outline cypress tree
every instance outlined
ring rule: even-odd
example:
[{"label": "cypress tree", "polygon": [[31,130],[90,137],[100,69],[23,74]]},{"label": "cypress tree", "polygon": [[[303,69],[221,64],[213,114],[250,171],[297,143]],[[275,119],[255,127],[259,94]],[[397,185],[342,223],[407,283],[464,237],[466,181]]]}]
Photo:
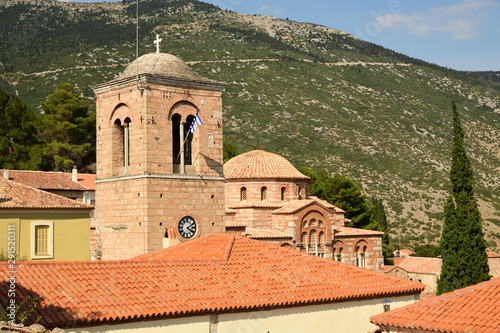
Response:
[{"label": "cypress tree", "polygon": [[450,173],[452,188],[444,209],[444,223],[439,246],[441,251],[443,260],[440,277],[438,281],[437,290],[438,295],[489,280],[489,269],[485,243],[482,230],[482,219],[474,195],[472,183],[473,170],[463,145],[464,134],[459,115],[456,109],[456,104],[452,100],[453,118],[453,135],[452,162]]}]

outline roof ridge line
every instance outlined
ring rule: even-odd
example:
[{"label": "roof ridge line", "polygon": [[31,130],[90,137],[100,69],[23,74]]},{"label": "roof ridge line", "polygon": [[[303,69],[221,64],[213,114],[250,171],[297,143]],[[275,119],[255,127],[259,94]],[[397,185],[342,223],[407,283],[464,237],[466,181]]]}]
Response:
[{"label": "roof ridge line", "polygon": [[[234,244],[236,240],[236,236],[233,234],[229,234],[230,236],[230,240],[224,252],[224,257],[225,259],[219,261],[224,261],[228,262],[231,255]],[[216,235],[218,234],[214,234],[212,235]]]}]

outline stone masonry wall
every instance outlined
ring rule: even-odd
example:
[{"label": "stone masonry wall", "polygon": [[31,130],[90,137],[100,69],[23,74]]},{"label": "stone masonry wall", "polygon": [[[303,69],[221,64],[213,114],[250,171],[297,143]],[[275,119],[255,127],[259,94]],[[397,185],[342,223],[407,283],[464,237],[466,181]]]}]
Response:
[{"label": "stone masonry wall", "polygon": [[[96,204],[97,236],[102,244],[102,259],[125,259],[162,248],[166,228],[175,227],[183,216],[192,216],[199,226],[197,237],[213,232],[224,232],[224,185],[222,161],[222,111],[221,88],[194,83],[181,83],[155,78],[150,80],[146,90],[137,90],[134,83],[103,86],[96,89],[97,121],[97,159]],[[173,166],[173,136],[172,115],[179,114],[182,121],[194,116],[203,99],[203,104],[200,113],[203,124],[198,127],[193,135],[192,146],[192,157],[193,165],[186,167],[186,173],[182,174]],[[129,139],[128,164],[125,158],[124,130],[116,124],[128,124]]]}]

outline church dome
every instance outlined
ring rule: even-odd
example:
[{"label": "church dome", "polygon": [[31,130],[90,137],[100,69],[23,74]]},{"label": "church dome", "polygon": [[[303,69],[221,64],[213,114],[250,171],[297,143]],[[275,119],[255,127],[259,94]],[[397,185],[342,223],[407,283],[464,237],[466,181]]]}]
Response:
[{"label": "church dome", "polygon": [[213,81],[197,75],[179,58],[173,55],[164,53],[150,53],[139,57],[139,59],[132,62],[124,71],[119,78],[126,78],[136,76],[137,70],[137,61],[139,62],[138,71],[139,74],[151,74],[193,81],[213,82]]},{"label": "church dome", "polygon": [[260,150],[254,150],[237,156],[228,161],[224,166],[224,172],[226,180],[235,179],[300,179],[307,180],[311,178],[302,174],[288,161],[284,157],[268,152]]}]

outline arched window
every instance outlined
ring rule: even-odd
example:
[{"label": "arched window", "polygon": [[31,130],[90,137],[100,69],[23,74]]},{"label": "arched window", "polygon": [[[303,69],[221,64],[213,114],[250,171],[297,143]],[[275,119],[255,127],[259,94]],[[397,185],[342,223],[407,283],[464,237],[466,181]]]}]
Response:
[{"label": "arched window", "polygon": [[310,226],[316,226],[316,219],[311,219],[310,222]]},{"label": "arched window", "polygon": [[130,118],[126,118],[123,123],[117,118],[114,123],[114,128],[113,145],[115,148],[113,153],[115,154],[117,166],[130,166],[129,147],[129,141],[130,143],[129,134],[131,122]]},{"label": "arched window", "polygon": [[287,188],[283,187],[281,189],[281,201],[284,201],[285,199],[285,195],[286,189]]},{"label": "arched window", "polygon": [[304,231],[301,235],[301,243],[305,244],[304,243],[306,242],[307,238],[307,233],[305,232]]},{"label": "arched window", "polygon": [[309,243],[311,244],[316,243],[316,230],[311,230],[309,236]]},{"label": "arched window", "polygon": [[342,258],[342,253],[343,249],[341,246],[336,254],[335,252],[335,260],[339,262],[341,262]]},{"label": "arched window", "polygon": [[181,165],[181,157],[182,159],[181,148],[183,144],[184,150],[183,149],[184,157],[184,165],[192,165],[192,139],[193,135],[190,131],[190,126],[194,118],[192,115],[188,116],[185,122],[181,122],[181,116],[178,114],[174,114],[172,117],[172,139],[173,165]]},{"label": "arched window", "polygon": [[263,201],[267,199],[267,187],[263,186],[261,189],[261,200]]},{"label": "arched window", "polygon": [[247,199],[247,191],[246,187],[242,187],[240,190],[240,201],[246,201]]},{"label": "arched window", "polygon": [[366,268],[366,259],[365,254],[367,247],[365,246],[362,250],[358,245],[356,248],[356,266],[364,268],[365,266]]},{"label": "arched window", "polygon": [[308,227],[307,226],[307,220],[304,220],[302,223],[302,228]]},{"label": "arched window", "polygon": [[324,243],[324,233],[322,230],[319,234],[318,239],[318,243]]}]

